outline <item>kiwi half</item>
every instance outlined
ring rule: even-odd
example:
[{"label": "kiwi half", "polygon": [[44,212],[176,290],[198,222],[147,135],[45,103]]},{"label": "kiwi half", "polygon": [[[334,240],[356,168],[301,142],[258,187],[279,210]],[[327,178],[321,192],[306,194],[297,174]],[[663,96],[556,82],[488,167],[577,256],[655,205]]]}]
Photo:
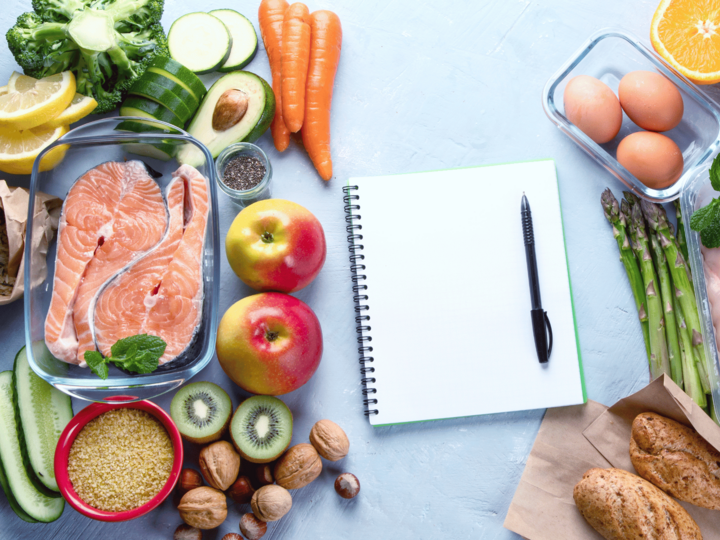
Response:
[{"label": "kiwi half", "polygon": [[208,443],[219,439],[227,428],[232,411],[232,403],[227,393],[219,386],[210,382],[195,382],[187,385],[179,390],[173,398],[170,407],[170,414],[183,438],[191,442],[200,443]]},{"label": "kiwi half", "polygon": [[233,416],[230,427],[230,433],[234,444],[241,456],[251,462],[258,463],[267,463],[272,461],[282,454],[289,445],[292,437],[293,420],[291,411],[281,400],[275,397],[258,395],[247,399],[238,407]]}]

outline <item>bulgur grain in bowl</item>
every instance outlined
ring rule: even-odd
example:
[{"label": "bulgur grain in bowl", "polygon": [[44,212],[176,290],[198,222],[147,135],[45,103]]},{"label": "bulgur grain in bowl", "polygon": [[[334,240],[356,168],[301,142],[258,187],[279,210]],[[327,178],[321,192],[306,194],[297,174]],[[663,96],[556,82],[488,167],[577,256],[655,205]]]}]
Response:
[{"label": "bulgur grain in bowl", "polygon": [[130,403],[93,403],[75,415],[62,434],[56,449],[54,463],[56,477],[62,495],[74,509],[90,518],[102,521],[125,521],[139,517],[159,506],[172,491],[179,477],[183,460],[183,447],[180,433],[168,414],[152,402],[139,401]]}]

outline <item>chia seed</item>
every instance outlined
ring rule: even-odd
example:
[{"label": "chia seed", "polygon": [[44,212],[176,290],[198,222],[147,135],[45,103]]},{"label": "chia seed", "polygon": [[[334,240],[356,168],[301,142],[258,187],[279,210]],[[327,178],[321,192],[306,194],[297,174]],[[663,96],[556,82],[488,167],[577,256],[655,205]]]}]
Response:
[{"label": "chia seed", "polygon": [[240,156],[229,161],[224,170],[223,175],[223,183],[230,188],[235,190],[242,191],[251,189],[258,185],[264,177],[266,172],[266,168],[262,162],[257,158],[252,156]]}]

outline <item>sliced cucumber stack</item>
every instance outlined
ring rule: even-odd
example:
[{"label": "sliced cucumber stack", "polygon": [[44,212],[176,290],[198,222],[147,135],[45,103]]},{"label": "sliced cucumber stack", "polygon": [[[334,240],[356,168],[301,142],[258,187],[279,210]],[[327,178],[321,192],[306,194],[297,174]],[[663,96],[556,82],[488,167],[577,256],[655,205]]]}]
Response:
[{"label": "sliced cucumber stack", "polygon": [[153,73],[161,75],[174,82],[182,86],[184,89],[193,94],[199,104],[208,92],[203,83],[194,73],[178,62],[170,58],[162,56],[156,56],[151,63],[145,73]]},{"label": "sliced cucumber stack", "polygon": [[120,116],[138,116],[163,121],[182,128],[184,127],[184,123],[173,111],[158,103],[144,98],[131,96],[125,100],[120,109]]},{"label": "sliced cucumber stack", "polygon": [[192,71],[201,74],[214,71],[225,63],[230,54],[232,46],[232,37],[224,23],[216,17],[207,13],[197,12],[182,16],[173,23],[168,33],[168,46],[171,57]]},{"label": "sliced cucumber stack", "polygon": [[[190,92],[182,85],[177,83],[163,74],[153,73],[145,73],[139,82],[148,82],[168,90],[178,97],[189,110],[194,113],[198,108],[201,100],[197,99],[194,93]],[[129,93],[133,93],[131,89]]]},{"label": "sliced cucumber stack", "polygon": [[[236,71],[222,77],[211,87],[188,128],[190,134],[207,146],[213,157],[217,157],[224,148],[236,142],[254,142],[267,130],[275,114],[275,98],[271,87],[260,77],[247,71]],[[228,90],[241,90],[248,98],[248,106],[244,114],[236,124],[223,131],[217,131],[213,128],[212,119],[218,100]],[[202,162],[204,155],[193,145],[184,145],[177,157],[180,162],[196,166]]]},{"label": "sliced cucumber stack", "polygon": [[252,23],[245,17],[236,11],[229,9],[219,9],[208,12],[214,16],[221,20],[225,25],[230,33],[232,40],[232,45],[228,59],[225,62],[217,71],[226,72],[240,70],[245,66],[255,57],[258,46],[258,38]]},{"label": "sliced cucumber stack", "polygon": [[19,424],[20,415],[17,409],[12,371],[0,372],[0,459],[7,481],[10,493],[6,492],[9,500],[11,496],[27,516],[34,520],[45,522],[50,522],[59,518],[64,508],[64,499],[60,497],[50,497],[44,494],[35,487],[29,476],[27,466],[28,459],[22,430]]},{"label": "sliced cucumber stack", "polygon": [[43,488],[53,491],[47,495],[60,497],[54,471],[54,454],[60,435],[73,416],[71,398],[42,379],[32,371],[27,356],[25,346],[16,355],[14,366],[15,397],[21,420],[19,427],[22,431],[27,447],[30,466],[29,477],[42,492]]}]

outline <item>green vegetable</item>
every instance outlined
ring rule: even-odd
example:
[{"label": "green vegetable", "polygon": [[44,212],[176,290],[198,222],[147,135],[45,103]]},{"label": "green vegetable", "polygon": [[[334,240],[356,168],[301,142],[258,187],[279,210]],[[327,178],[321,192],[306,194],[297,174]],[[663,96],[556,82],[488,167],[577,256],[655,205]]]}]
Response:
[{"label": "green vegetable", "polygon": [[108,364],[111,362],[121,369],[141,374],[150,373],[157,369],[160,357],[164,354],[166,344],[161,338],[145,334],[120,339],[111,348],[111,357],[103,357],[101,353],[96,351],[86,351],[84,355],[85,360],[92,372],[102,379],[108,379]]},{"label": "green vegetable", "polygon": [[10,50],[26,74],[40,78],[68,70],[75,74],[78,92],[95,98],[98,103],[95,113],[105,113],[117,108],[132,84],[142,75],[153,58],[159,54],[168,55],[167,39],[160,23],[164,0],[32,0],[33,12],[23,13],[6,35]]},{"label": "green vegetable", "polygon": [[674,205],[676,209],[677,231],[676,237],[678,246],[686,261],[689,260],[687,245],[684,222],[682,215],[681,208],[679,200],[675,200]]},{"label": "green vegetable", "polygon": [[[715,198],[710,203],[694,212],[690,221],[690,228],[700,234],[702,244],[708,248],[715,248],[720,247],[720,198]],[[712,188],[720,192],[720,154],[714,159],[709,171]]]},{"label": "green vegetable", "polygon": [[683,373],[683,387],[685,391],[700,407],[704,407],[707,403],[706,396],[702,388],[702,386],[697,368],[697,364],[693,350],[692,341],[682,310],[678,308],[677,297],[674,302],[677,319],[678,333],[679,333]]}]

